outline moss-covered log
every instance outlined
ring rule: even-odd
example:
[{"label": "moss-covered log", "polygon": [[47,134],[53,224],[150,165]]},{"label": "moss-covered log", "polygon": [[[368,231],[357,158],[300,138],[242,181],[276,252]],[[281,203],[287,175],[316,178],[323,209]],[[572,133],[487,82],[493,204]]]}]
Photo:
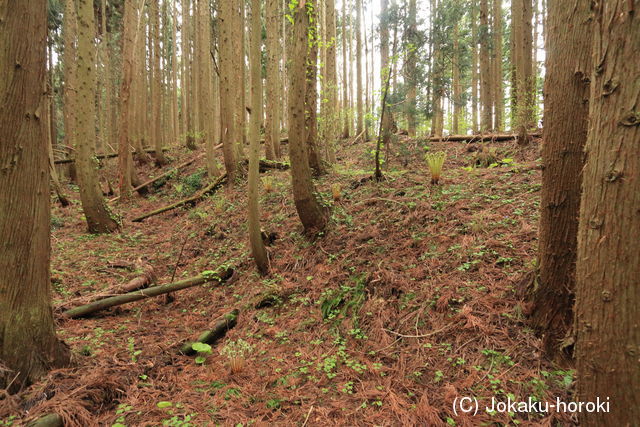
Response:
[{"label": "moss-covered log", "polygon": [[180,349],[181,354],[192,355],[196,353],[191,346],[197,342],[211,345],[226,335],[227,331],[234,327],[237,323],[237,318],[239,314],[239,310],[236,309],[222,316],[214,322],[211,328],[201,333],[195,341],[188,341],[183,344]]}]

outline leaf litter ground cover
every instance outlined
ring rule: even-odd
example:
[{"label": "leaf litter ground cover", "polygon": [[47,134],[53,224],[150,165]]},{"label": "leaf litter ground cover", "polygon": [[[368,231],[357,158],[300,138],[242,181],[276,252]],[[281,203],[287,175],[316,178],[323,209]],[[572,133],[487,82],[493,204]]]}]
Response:
[{"label": "leaf litter ground cover", "polygon": [[[486,168],[471,168],[477,155],[462,143],[432,143],[403,139],[397,142],[381,184],[367,179],[372,170],[368,144],[343,146],[333,173],[315,181],[320,195],[331,208],[331,224],[326,234],[314,240],[302,235],[290,192],[288,171],[271,170],[261,176],[270,191],[261,193],[262,225],[275,239],[269,248],[272,272],[266,279],[258,276],[247,246],[245,185],[220,189],[193,207],[181,208],[133,224],[130,219],[192,194],[208,182],[198,162],[171,177],[148,196],[115,206],[124,224],[121,234],[88,236],[77,196],[69,208],[54,207],[52,226],[54,304],[59,306],[125,283],[141,273],[134,270],[140,262],[153,266],[156,283],[164,284],[227,265],[235,267],[235,276],[224,284],[198,286],[175,293],[172,303],[158,297],[104,311],[85,319],[64,320],[58,316],[58,333],[74,352],[74,367],[53,371],[45,380],[0,403],[0,419],[17,423],[56,411],[68,425],[161,425],[184,426],[219,425],[540,425],[571,424],[576,421],[563,414],[486,413],[454,415],[452,404],[456,397],[470,396],[489,406],[491,398],[547,401],[572,398],[573,372],[559,369],[540,357],[540,341],[526,325],[527,306],[518,298],[517,286],[535,266],[540,181],[538,143],[523,150],[510,143],[483,144],[494,148],[498,159]],[[215,320],[234,309],[240,310],[237,325],[200,357],[180,355],[178,349],[186,340],[193,340]],[[439,186],[432,186],[424,155],[426,151],[447,153]],[[241,371],[230,372],[231,355],[239,345],[243,348]],[[195,153],[173,150],[174,163],[187,159]],[[142,166],[145,176],[165,172]]]}]

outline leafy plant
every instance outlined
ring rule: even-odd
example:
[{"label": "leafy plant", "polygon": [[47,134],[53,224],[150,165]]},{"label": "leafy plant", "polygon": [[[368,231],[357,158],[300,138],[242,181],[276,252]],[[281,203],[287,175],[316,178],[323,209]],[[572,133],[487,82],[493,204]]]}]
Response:
[{"label": "leafy plant", "polygon": [[442,172],[443,166],[446,156],[445,152],[438,152],[434,153],[427,153],[425,156],[431,175],[431,184],[438,184]]},{"label": "leafy plant", "polygon": [[206,360],[206,356],[204,356],[212,353],[211,347],[209,344],[198,342],[196,342],[191,345],[192,349],[198,353],[198,355],[195,359],[196,364],[203,364]]},{"label": "leafy plant", "polygon": [[335,183],[331,185],[331,189],[332,197],[334,201],[338,201],[341,199],[342,191],[341,185],[339,183]]}]

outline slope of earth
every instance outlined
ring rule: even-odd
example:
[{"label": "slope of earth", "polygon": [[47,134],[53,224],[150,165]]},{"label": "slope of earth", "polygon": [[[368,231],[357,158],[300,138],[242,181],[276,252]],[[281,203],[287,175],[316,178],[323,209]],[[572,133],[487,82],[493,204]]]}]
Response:
[{"label": "slope of earth", "polygon": [[[315,239],[304,236],[292,201],[288,171],[272,170],[262,175],[262,227],[276,237],[269,247],[271,275],[258,276],[247,246],[245,183],[222,188],[193,207],[178,209],[132,224],[134,217],[185,197],[207,183],[202,160],[172,177],[149,196],[113,205],[123,224],[120,234],[87,235],[78,198],[70,185],[74,202],[69,208],[54,207],[52,226],[54,303],[70,308],[88,296],[138,277],[140,265],[150,266],[159,285],[231,265],[236,271],[231,280],[221,285],[203,285],[174,293],[175,301],[153,298],[98,313],[88,319],[58,319],[58,333],[73,350],[75,366],[56,371],[21,394],[0,400],[0,417],[7,426],[56,411],[70,426],[211,425],[541,425],[575,422],[563,414],[484,411],[496,401],[571,399],[574,373],[556,368],[540,356],[540,341],[525,324],[526,306],[517,297],[516,286],[535,266],[540,180],[537,143],[523,150],[510,143],[487,144],[497,156],[489,168],[470,168],[477,154],[463,143],[434,143],[405,139],[397,140],[382,183],[371,182],[371,144],[343,144],[333,173],[316,180],[317,190],[330,211],[330,228]],[[234,309],[239,309],[238,324],[197,363],[195,357],[178,354],[181,343],[194,339],[216,319]],[[440,186],[431,186],[424,151],[445,151],[447,155]],[[453,401],[464,396],[477,398],[481,407],[477,415],[454,412]],[[228,352],[240,343],[248,347],[241,372],[231,373]],[[196,154],[172,150],[173,165]],[[145,165],[145,174],[163,173]]]}]

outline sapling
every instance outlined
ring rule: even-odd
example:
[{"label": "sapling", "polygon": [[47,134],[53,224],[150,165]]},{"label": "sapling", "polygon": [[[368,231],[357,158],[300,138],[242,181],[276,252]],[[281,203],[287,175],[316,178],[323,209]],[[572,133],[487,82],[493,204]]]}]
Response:
[{"label": "sapling", "polygon": [[438,185],[446,155],[444,152],[438,152],[434,153],[428,153],[424,156],[428,164],[431,175],[431,184]]}]

